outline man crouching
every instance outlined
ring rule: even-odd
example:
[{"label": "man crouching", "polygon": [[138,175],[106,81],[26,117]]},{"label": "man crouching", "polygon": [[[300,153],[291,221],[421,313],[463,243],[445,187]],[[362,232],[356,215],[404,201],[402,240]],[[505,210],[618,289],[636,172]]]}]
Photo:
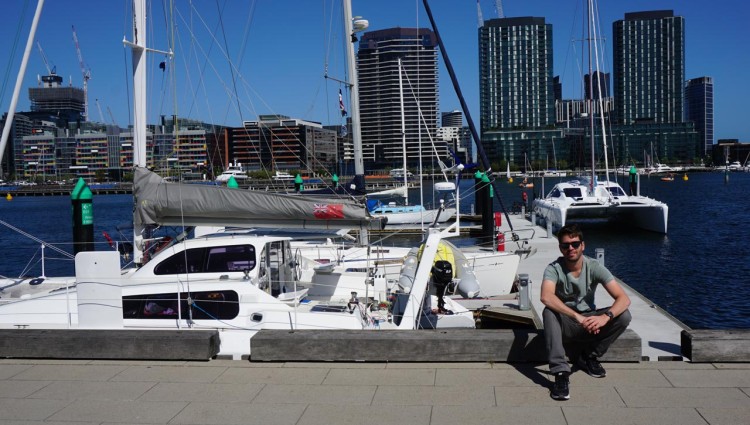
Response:
[{"label": "man crouching", "polygon": [[[575,225],[569,225],[560,229],[557,235],[562,256],[545,268],[541,291],[541,301],[546,307],[543,313],[543,318],[550,373],[554,375],[555,381],[551,391],[551,398],[558,400],[569,400],[569,376],[571,369],[566,360],[564,343],[570,343],[571,353],[576,353],[570,357],[580,369],[597,378],[603,378],[607,374],[598,359],[605,354],[611,344],[624,332],[631,320],[629,311],[630,299],[614,278],[610,271],[594,259],[583,255],[585,247],[581,230]],[[615,301],[609,308],[597,309],[594,302],[596,288],[600,283]]]}]

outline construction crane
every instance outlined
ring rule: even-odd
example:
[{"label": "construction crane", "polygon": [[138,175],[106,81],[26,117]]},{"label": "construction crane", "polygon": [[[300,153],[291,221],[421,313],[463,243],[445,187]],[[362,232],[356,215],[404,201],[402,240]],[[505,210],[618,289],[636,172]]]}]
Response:
[{"label": "construction crane", "polygon": [[99,102],[97,97],[97,99],[95,99],[95,101],[100,117],[101,122],[106,124],[106,122]]},{"label": "construction crane", "polygon": [[87,89],[88,81],[91,77],[90,69],[86,68],[79,46],[79,44],[75,28],[76,27],[72,26],[73,39],[81,70],[83,78],[84,104],[84,121],[88,121],[89,117],[88,110],[88,104]]},{"label": "construction crane", "polygon": [[503,6],[502,5],[502,0],[496,0],[495,2],[496,10],[498,18],[504,18]]},{"label": "construction crane", "polygon": [[37,40],[37,46],[44,63],[45,66],[48,72],[48,75],[55,75],[56,73],[56,66],[52,65],[52,67],[50,67],[50,65],[46,56],[39,42]]},{"label": "construction crane", "polygon": [[114,116],[112,113],[112,112],[108,105],[107,108],[107,110],[111,119],[112,125],[117,126]]}]

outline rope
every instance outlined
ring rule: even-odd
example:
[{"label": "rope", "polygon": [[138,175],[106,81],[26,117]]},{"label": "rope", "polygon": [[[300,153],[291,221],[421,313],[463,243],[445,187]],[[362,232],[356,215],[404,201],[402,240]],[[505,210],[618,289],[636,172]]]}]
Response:
[{"label": "rope", "polygon": [[70,259],[74,259],[74,255],[71,254],[32,235],[0,219],[0,224],[22,235],[51,249],[65,256]]}]

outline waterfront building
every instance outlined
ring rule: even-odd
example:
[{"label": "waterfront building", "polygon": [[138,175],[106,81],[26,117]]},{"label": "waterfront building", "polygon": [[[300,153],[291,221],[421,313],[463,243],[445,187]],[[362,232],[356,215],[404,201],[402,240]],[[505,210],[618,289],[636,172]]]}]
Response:
[{"label": "waterfront building", "polygon": [[437,40],[435,34],[428,28],[392,28],[364,33],[361,38],[357,55],[357,67],[359,86],[360,116],[364,161],[378,167],[402,168],[404,143],[402,136],[402,125],[398,59],[402,64],[402,71],[407,160],[409,166],[417,166],[420,156],[425,164],[433,157],[436,148],[441,160],[446,160],[447,152],[444,146],[432,146],[428,140],[436,137],[438,118],[438,75]]},{"label": "waterfront building", "polygon": [[685,72],[685,23],[683,17],[677,16],[670,10],[661,10],[629,13],[625,13],[625,18],[614,22],[613,27],[614,82],[615,112],[614,116],[616,124],[631,124],[644,121],[658,123],[679,123],[683,121],[683,107]]},{"label": "waterfront building", "polygon": [[247,170],[305,170],[311,172],[319,170],[334,170],[338,160],[337,152],[338,146],[337,131],[326,129],[319,123],[278,115],[261,115],[258,120],[244,122],[242,127],[224,129],[224,142],[227,155],[225,165],[236,160]]},{"label": "waterfront building", "polygon": [[685,119],[694,123],[699,136],[699,142],[703,147],[703,155],[708,156],[712,155],[712,150],[714,134],[713,82],[711,77],[705,76],[691,79],[685,83]]},{"label": "waterfront building", "polygon": [[552,26],[539,17],[488,19],[479,30],[480,84],[480,122],[482,143],[491,162],[507,160],[521,168],[525,163],[525,158],[531,161],[546,159],[546,152],[551,151],[553,141],[561,135],[561,131],[553,130],[555,122],[555,96],[553,84],[553,69]]}]

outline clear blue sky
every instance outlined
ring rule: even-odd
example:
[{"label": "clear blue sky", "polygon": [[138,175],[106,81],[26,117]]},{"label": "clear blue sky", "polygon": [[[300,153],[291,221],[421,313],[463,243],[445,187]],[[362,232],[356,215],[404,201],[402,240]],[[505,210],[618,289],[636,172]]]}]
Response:
[{"label": "clear blue sky", "polygon": [[[175,14],[177,95],[158,64],[164,58],[153,55],[149,67],[149,122],[155,122],[160,114],[172,115],[176,104],[179,115],[232,126],[241,123],[236,103],[227,93],[234,92],[229,66],[221,52],[225,47],[217,10],[224,9],[222,17],[230,57],[240,73],[235,75],[243,120],[256,119],[258,114],[277,113],[336,125],[340,120],[337,107],[338,83],[323,80],[326,62],[331,76],[343,78],[345,74],[339,0],[193,0],[175,0]],[[606,41],[606,70],[611,68],[611,25],[627,12],[669,9],[686,19],[686,78],[712,76],[715,84],[715,137],[750,141],[747,106],[750,95],[750,26],[747,21],[750,8],[745,0],[722,0],[715,2],[676,0],[599,0],[600,18]],[[71,25],[75,25],[83,57],[92,77],[89,82],[90,118],[101,122],[95,99],[99,99],[105,121],[110,121],[108,107],[121,127],[129,124],[127,81],[130,77],[130,52],[122,47],[123,36],[132,39],[128,0],[46,0],[36,38],[60,75],[80,88],[82,77],[72,38]],[[553,25],[555,74],[562,77],[565,98],[580,97],[579,79],[580,43],[570,41],[581,38],[582,0],[506,0],[503,4],[505,17],[528,16],[544,17]],[[478,81],[476,0],[431,0],[431,6],[474,119],[478,126]],[[4,88],[0,109],[7,110],[36,4],[35,0],[3,0],[4,25],[0,27],[0,55]],[[353,13],[369,20],[371,30],[395,27],[430,27],[421,0],[353,0]],[[149,27],[151,48],[167,49],[164,2],[153,2]],[[35,43],[17,110],[29,110],[28,90],[46,70]],[[440,85],[440,110],[460,109],[447,73],[441,64]],[[496,18],[495,1],[481,0],[484,19]],[[21,32],[15,57],[11,53],[19,19]]]}]

